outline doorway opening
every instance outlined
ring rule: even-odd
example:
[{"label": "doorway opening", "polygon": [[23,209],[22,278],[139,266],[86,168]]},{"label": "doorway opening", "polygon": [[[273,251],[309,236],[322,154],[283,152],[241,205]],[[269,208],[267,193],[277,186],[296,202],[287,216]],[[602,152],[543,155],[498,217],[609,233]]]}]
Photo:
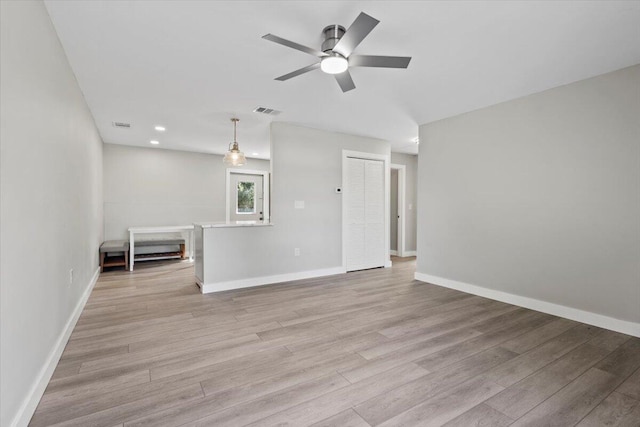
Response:
[{"label": "doorway opening", "polygon": [[243,221],[268,221],[270,217],[269,190],[269,173],[264,171],[236,169],[227,169],[226,182],[226,222]]},{"label": "doorway opening", "polygon": [[405,200],[406,178],[406,165],[392,164],[390,166],[390,249],[390,255],[401,257],[405,256],[405,225],[406,221],[405,214]]}]

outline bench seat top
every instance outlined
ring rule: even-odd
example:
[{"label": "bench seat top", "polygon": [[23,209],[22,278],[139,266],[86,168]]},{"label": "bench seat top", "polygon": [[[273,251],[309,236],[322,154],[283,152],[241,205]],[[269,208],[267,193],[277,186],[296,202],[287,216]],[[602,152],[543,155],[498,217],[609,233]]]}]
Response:
[{"label": "bench seat top", "polygon": [[129,250],[129,240],[110,240],[102,243],[100,247],[100,253],[113,252],[123,252]]}]

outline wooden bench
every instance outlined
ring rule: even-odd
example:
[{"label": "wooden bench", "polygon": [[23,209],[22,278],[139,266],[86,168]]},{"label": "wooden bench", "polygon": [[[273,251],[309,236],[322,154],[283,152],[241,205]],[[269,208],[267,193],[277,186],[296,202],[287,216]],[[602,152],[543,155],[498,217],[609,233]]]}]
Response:
[{"label": "wooden bench", "polygon": [[[100,263],[100,271],[103,272],[105,267],[120,266],[124,266],[127,271],[129,264],[129,241],[125,240],[112,240],[110,241],[106,241],[102,243],[99,249]],[[111,254],[118,254],[116,255],[108,255]]]}]

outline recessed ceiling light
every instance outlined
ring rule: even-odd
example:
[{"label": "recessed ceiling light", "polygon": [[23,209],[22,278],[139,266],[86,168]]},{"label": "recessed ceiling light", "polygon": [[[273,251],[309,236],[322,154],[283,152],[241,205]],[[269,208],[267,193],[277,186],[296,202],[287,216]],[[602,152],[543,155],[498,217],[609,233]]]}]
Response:
[{"label": "recessed ceiling light", "polygon": [[163,132],[167,129],[163,126],[155,126],[154,130],[155,129],[157,131]]},{"label": "recessed ceiling light", "polygon": [[154,145],[158,145],[159,143],[160,142],[156,140],[152,140],[151,139],[150,144]]},{"label": "recessed ceiling light", "polygon": [[260,154],[256,152],[253,152],[252,155],[257,156]]}]

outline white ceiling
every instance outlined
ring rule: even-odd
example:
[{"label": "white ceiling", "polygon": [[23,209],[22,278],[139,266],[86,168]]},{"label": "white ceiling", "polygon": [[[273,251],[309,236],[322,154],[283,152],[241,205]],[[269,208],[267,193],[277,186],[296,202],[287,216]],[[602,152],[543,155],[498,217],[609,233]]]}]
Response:
[{"label": "white ceiling", "polygon": [[[269,124],[271,120],[291,122],[323,129],[390,140],[394,152],[418,153],[414,140],[419,125],[639,63],[640,59],[640,1],[445,2],[393,1],[340,2],[336,1],[86,1],[49,0],[45,3],[105,143],[148,146],[151,139],[160,139],[160,148],[223,154],[232,138],[231,116],[239,116],[238,139],[241,149],[251,157],[269,158]],[[357,89],[343,94],[332,76],[317,70],[285,82],[273,81],[276,77],[315,62],[312,56],[260,39],[268,32],[319,49],[323,27],[336,23],[348,27],[361,10],[382,21],[354,52],[359,54],[413,56],[408,70],[358,68],[351,70]],[[262,116],[251,111],[259,105],[283,111],[278,117]],[[132,123],[130,130],[113,128],[113,120]],[[168,127],[162,135],[152,129],[157,123]]]}]

